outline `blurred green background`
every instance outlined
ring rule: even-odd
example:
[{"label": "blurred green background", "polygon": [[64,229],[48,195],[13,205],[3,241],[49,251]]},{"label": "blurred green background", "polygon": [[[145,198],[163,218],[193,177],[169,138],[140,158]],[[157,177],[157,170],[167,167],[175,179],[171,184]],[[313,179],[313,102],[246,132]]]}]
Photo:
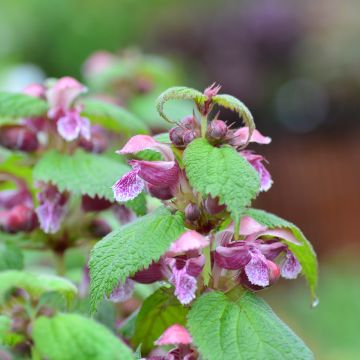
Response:
[{"label": "blurred green background", "polygon": [[145,53],[160,55],[172,61],[178,72],[179,84],[203,88],[213,82],[221,83],[224,92],[235,94],[248,105],[255,115],[257,126],[263,133],[271,135],[274,141],[270,147],[258,149],[266,155],[275,183],[272,190],[261,197],[256,205],[278,214],[298,224],[312,242],[320,257],[319,306],[311,310],[308,292],[301,282],[281,283],[265,294],[275,309],[305,340],[314,350],[318,359],[356,360],[360,358],[360,344],[358,337],[360,326],[360,285],[359,244],[357,226],[360,209],[360,143],[360,48],[358,44],[360,33],[360,2],[356,0],[338,1],[334,0],[302,1],[281,0],[257,1],[206,0],[173,2],[164,0],[64,0],[60,1],[38,0],[2,0],[0,4],[0,89],[20,90],[28,83],[50,77],[69,75],[82,79],[84,62],[94,51],[103,50],[117,52],[129,47],[137,47]]}]

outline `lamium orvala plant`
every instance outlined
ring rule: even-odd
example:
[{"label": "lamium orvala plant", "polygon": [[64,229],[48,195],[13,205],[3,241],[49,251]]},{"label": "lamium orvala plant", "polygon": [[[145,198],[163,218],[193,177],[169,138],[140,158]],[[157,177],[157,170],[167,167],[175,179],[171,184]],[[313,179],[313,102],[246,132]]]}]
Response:
[{"label": "lamium orvala plant", "polygon": [[[21,94],[0,93],[0,144],[2,148],[0,170],[0,232],[2,252],[0,259],[0,343],[22,358],[59,360],[72,359],[224,360],[231,359],[314,359],[311,350],[274,313],[260,295],[282,279],[292,280],[302,275],[309,284],[311,303],[316,305],[317,263],[313,248],[299,228],[282,218],[251,206],[253,200],[262,192],[270,190],[273,182],[264,157],[251,149],[253,144],[269,145],[272,140],[256,129],[251,112],[241,101],[230,95],[220,93],[221,87],[213,84],[202,92],[186,87],[173,87],[162,93],[154,105],[166,125],[171,131],[152,136],[148,125],[125,109],[100,97],[86,96],[86,87],[73,78],[65,77],[30,86]],[[23,250],[52,253],[56,275],[22,270]],[[183,101],[193,105],[193,111],[183,118],[168,117],[166,103]],[[65,256],[73,251],[80,251],[84,259],[80,276],[72,274]],[[222,115],[224,108],[238,114],[239,121],[233,124]]]}]

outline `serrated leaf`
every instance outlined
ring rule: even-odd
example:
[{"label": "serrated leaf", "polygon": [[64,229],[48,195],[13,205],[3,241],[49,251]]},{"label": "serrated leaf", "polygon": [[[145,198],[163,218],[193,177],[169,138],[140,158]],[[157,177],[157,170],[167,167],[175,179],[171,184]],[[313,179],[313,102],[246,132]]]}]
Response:
[{"label": "serrated leaf", "polygon": [[147,354],[154,346],[154,341],[159,338],[162,333],[169,327],[174,324],[185,325],[188,309],[182,306],[176,298],[174,297],[172,289],[164,288],[160,288],[144,301],[136,320],[135,329],[135,333],[132,342],[135,346],[141,345],[142,353]]},{"label": "serrated leaf", "polygon": [[219,94],[212,97],[212,102],[226,108],[236,112],[242,119],[244,121],[245,125],[249,127],[249,137],[248,141],[249,141],[252,133],[255,128],[255,124],[252,115],[250,111],[243,102],[231,95],[223,94]]},{"label": "serrated leaf", "polygon": [[255,359],[278,360],[306,360],[315,359],[312,353],[305,345],[273,312],[263,299],[249,292],[244,293],[233,302],[227,296],[219,292],[213,292],[201,296],[194,304],[188,315],[188,326],[194,342],[204,359],[211,360],[223,360],[234,359],[251,360]]},{"label": "serrated leaf", "polygon": [[23,94],[17,93],[0,92],[0,117],[12,118],[29,117],[33,117],[38,116],[45,115],[48,109],[48,105],[46,101],[42,99]]},{"label": "serrated leaf", "polygon": [[123,133],[127,135],[131,135],[141,133],[145,134],[148,133],[148,128],[143,122],[134,115],[125,109],[116,105],[96,100],[86,99],[88,100],[81,100],[84,107],[82,114],[88,118],[94,123],[101,125],[105,128],[113,131]]},{"label": "serrated leaf", "polygon": [[251,165],[231,147],[224,147],[218,148],[211,145],[204,139],[196,139],[189,144],[184,153],[184,160],[186,173],[190,183],[194,189],[204,195],[210,195],[213,197],[219,197],[221,204],[226,204],[227,208],[232,215],[234,221],[238,222],[244,208],[250,204],[251,200],[255,198],[259,190],[260,185],[258,175]]},{"label": "serrated leaf", "polygon": [[[0,271],[2,271],[12,269],[21,270],[23,267],[23,254],[21,250],[22,249],[20,249],[14,245],[7,242],[0,244]],[[0,235],[1,237],[1,232]]]},{"label": "serrated leaf", "polygon": [[191,88],[185,87],[172,87],[163,92],[158,98],[156,102],[156,107],[161,117],[165,120],[169,122],[175,122],[168,118],[164,112],[164,106],[167,101],[172,100],[192,100],[199,105],[203,105],[207,98],[204,94],[197,90]]},{"label": "serrated leaf", "polygon": [[128,276],[132,275],[137,271],[148,267],[152,261],[157,261],[160,257],[168,248],[171,243],[179,237],[184,230],[183,219],[183,215],[179,213],[173,214],[167,209],[163,207],[158,209],[153,213],[138,219],[134,222],[112,232],[95,245],[91,253],[90,261],[91,287],[91,298],[92,310],[94,311],[98,302],[103,299],[105,295],[109,295],[118,283],[119,279],[125,280]]},{"label": "serrated leaf", "polygon": [[246,214],[261,224],[266,226],[271,229],[274,228],[286,228],[292,231],[293,234],[302,246],[300,246],[291,242],[283,240],[294,254],[302,266],[302,272],[309,284],[312,296],[316,300],[316,291],[318,272],[318,266],[315,252],[310,242],[306,238],[300,229],[296,225],[273,214],[265,212],[266,211],[255,209],[247,209]]},{"label": "serrated leaf", "polygon": [[23,271],[13,270],[8,270],[0,273],[0,303],[3,302],[8,291],[13,288],[20,288],[25,290],[31,296],[36,299],[39,299],[45,292],[56,292],[63,295],[69,305],[77,293],[77,288],[67,279],[52,275],[48,275],[36,274]]},{"label": "serrated leaf", "polygon": [[114,198],[111,186],[123,175],[130,169],[127,165],[120,163],[105,156],[83,152],[82,150],[78,150],[73,155],[63,154],[56,151],[51,151],[45,154],[35,166],[33,170],[33,175],[34,179],[55,184],[61,192],[66,190],[74,194],[81,195],[87,194],[92,197],[96,195],[112,201]]},{"label": "serrated leaf", "polygon": [[146,215],[147,211],[147,204],[146,197],[144,193],[140,193],[137,197],[124,203],[125,207],[131,210],[138,216],[142,216]]},{"label": "serrated leaf", "polygon": [[43,317],[37,318],[34,323],[32,335],[35,347],[41,357],[53,360],[102,360],[106,359],[123,360],[133,360],[134,357],[130,349],[119,339],[104,326],[91,319],[86,318],[76,314],[60,314],[51,318]]}]

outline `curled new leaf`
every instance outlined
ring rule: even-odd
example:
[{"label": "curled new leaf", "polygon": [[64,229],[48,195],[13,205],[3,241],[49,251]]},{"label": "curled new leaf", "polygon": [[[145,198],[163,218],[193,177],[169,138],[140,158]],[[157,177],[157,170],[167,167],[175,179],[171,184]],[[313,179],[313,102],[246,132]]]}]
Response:
[{"label": "curled new leaf", "polygon": [[198,105],[203,105],[207,99],[205,95],[199,91],[191,88],[185,87],[172,87],[163,92],[158,98],[156,102],[156,106],[159,113],[162,118],[169,122],[175,122],[168,118],[164,112],[164,104],[169,100],[192,100]]},{"label": "curled new leaf", "polygon": [[216,95],[212,97],[212,102],[221,106],[229,109],[236,112],[242,119],[247,127],[249,128],[249,133],[248,138],[244,146],[245,147],[248,143],[255,128],[255,125],[252,114],[245,104],[233,96],[225,94],[219,94],[221,95]]}]

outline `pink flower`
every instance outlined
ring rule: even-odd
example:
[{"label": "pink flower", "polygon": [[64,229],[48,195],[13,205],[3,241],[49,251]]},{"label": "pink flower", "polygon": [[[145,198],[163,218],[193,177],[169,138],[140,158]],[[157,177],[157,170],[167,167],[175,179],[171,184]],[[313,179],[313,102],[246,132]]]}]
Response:
[{"label": "pink flower", "polygon": [[265,167],[262,161],[266,161],[264,157],[260,155],[255,154],[251,151],[245,150],[246,151],[241,151],[240,153],[252,166],[257,172],[259,174],[260,180],[260,191],[268,191],[271,187],[273,183],[271,176],[269,172]]},{"label": "pink flower", "polygon": [[174,155],[169,147],[163,144],[159,143],[151,137],[146,135],[138,135],[131,138],[123,148],[116,153],[125,154],[135,153],[146,149],[150,149],[159,152],[163,155],[164,161],[154,161],[132,160],[128,163],[134,168],[126,174],[113,185],[114,196],[117,201],[127,201],[136,197],[144,188],[146,184],[162,189],[172,187],[176,185],[179,179],[180,171],[178,166],[174,159]]},{"label": "pink flower", "polygon": [[174,324],[164,331],[164,332],[155,342],[155,344],[159,346],[170,345],[188,345],[192,343],[192,339],[187,329],[180,325],[176,324]]},{"label": "pink flower", "polygon": [[[284,278],[293,279],[297,277],[301,270],[301,265],[293,254],[284,243],[278,240],[283,239],[289,242],[298,243],[291,231],[284,229],[276,229],[270,230],[259,224],[254,220],[249,217],[244,217],[241,222],[240,229],[240,235],[245,236],[243,241],[231,241],[233,232],[225,231],[219,234],[218,239],[218,245],[214,253],[214,260],[219,267],[229,270],[241,270],[241,277],[252,285],[262,288],[271,285],[274,279],[281,274]],[[273,261],[278,260],[278,265]],[[262,240],[264,236],[268,240]],[[279,271],[275,270],[279,267]]]},{"label": "pink flower", "polygon": [[40,227],[42,228],[45,233],[54,233],[58,231],[60,227],[63,218],[65,214],[67,200],[68,198],[66,194],[60,192],[55,185],[46,184],[41,186],[44,187],[38,195],[39,205],[36,210],[37,215],[40,223]]},{"label": "pink flower", "polygon": [[57,121],[57,129],[59,134],[67,141],[72,141],[76,139],[80,136],[89,141],[91,137],[90,127],[90,123],[88,119],[80,116],[80,110],[75,108],[66,111],[64,115],[60,117]]},{"label": "pink flower", "polygon": [[114,55],[109,52],[105,51],[98,51],[94,53],[86,60],[86,61],[84,65],[84,72],[86,76],[89,76],[96,75],[102,72],[111,66],[116,62],[116,59]]},{"label": "pink flower", "polygon": [[[245,145],[249,135],[249,128],[247,127],[242,127],[238,129],[234,131],[233,131],[229,142],[232,146],[239,147]],[[251,136],[250,141],[251,142],[259,144],[268,144],[271,142],[271,138],[266,136],[263,136],[258,130],[254,129]]]}]

